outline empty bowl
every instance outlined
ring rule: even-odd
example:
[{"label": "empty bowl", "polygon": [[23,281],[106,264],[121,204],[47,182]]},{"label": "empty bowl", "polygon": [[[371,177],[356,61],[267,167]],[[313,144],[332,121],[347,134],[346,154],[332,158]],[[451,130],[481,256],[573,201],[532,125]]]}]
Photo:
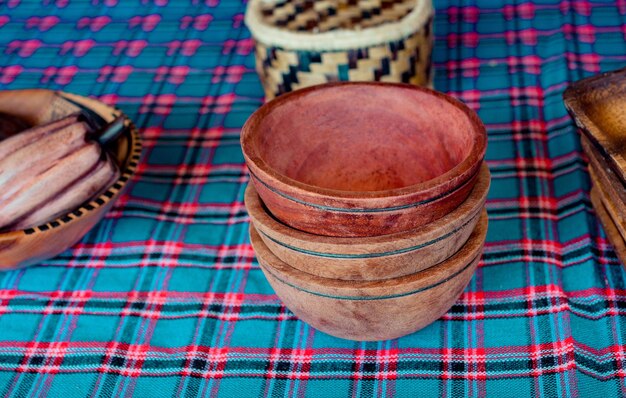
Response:
[{"label": "empty bowl", "polygon": [[[141,153],[141,140],[136,128],[128,118],[127,121],[128,128],[110,147],[112,158],[120,167],[121,177],[107,189],[103,194],[64,216],[37,227],[24,230],[0,233],[0,269],[8,269],[32,265],[53,257],[66,250],[80,240],[106,213],[120,196],[124,188],[136,169]],[[42,89],[0,91],[0,112],[18,116],[33,125],[43,124],[51,120],[58,119],[75,112],[79,109],[72,102],[77,103],[94,111],[109,122],[123,113],[96,100],[71,94]]]},{"label": "empty bowl", "polygon": [[475,184],[486,147],[486,132],[476,113],[456,99],[429,89],[403,84],[367,82],[344,82],[320,85],[285,94],[259,108],[244,125],[241,138],[242,148],[255,188],[271,213],[284,223],[300,230],[319,235],[351,237],[384,235],[409,230],[429,223],[446,215],[466,199]]},{"label": "empty bowl", "polygon": [[440,264],[419,272],[397,278],[374,281],[350,281],[320,277],[299,270],[282,261],[272,253],[252,225],[250,231],[252,244],[263,272],[278,296],[295,315],[315,328],[334,336],[354,340],[380,340],[396,338],[419,330],[442,316],[454,303],[470,280],[480,259],[487,230],[487,213],[483,210],[479,223],[467,242],[456,254]]},{"label": "empty bowl", "polygon": [[343,238],[314,235],[294,229],[280,222],[269,213],[261,201],[252,184],[249,184],[245,194],[245,203],[252,222],[266,246],[280,259],[293,267],[305,272],[323,277],[350,280],[374,280],[399,277],[417,272],[439,263],[456,253],[467,240],[477,223],[485,203],[490,183],[490,176],[488,168],[484,163],[476,184],[466,200],[457,208],[445,216],[425,226],[399,233],[374,237],[352,238]]}]

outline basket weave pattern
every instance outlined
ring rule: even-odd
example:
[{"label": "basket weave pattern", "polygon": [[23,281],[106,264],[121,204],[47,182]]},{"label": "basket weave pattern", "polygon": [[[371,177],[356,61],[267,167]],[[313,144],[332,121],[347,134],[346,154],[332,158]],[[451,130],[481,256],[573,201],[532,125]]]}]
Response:
[{"label": "basket weave pattern", "polygon": [[395,22],[407,15],[413,7],[415,1],[409,0],[328,0],[317,1],[311,0],[287,0],[276,4],[266,3],[262,4],[261,9],[265,23],[290,30],[298,31],[324,32],[339,29],[351,29],[356,30],[380,25],[387,22]]},{"label": "basket weave pattern", "polygon": [[[256,46],[256,67],[265,91],[267,100],[284,93],[313,85],[336,81],[379,81],[411,83],[417,85],[430,85],[432,77],[431,65],[432,37],[432,14],[408,34],[393,40],[345,49],[298,49],[296,45],[288,48],[255,38]],[[306,32],[310,41],[311,34],[341,32],[347,31],[356,36],[366,33],[369,28],[392,26],[407,16],[416,4],[416,0],[325,0],[321,1],[301,0],[289,0],[276,3],[262,3],[260,10],[262,23],[291,33]]]}]

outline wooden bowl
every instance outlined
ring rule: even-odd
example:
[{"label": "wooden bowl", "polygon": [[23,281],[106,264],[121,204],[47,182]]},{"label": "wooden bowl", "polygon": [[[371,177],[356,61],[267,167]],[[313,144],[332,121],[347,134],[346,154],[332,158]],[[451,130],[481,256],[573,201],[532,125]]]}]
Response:
[{"label": "wooden bowl", "polygon": [[349,280],[376,280],[399,277],[417,272],[439,263],[456,253],[467,240],[477,223],[485,203],[490,183],[489,168],[484,164],[479,175],[477,182],[469,197],[455,210],[443,217],[425,226],[399,233],[373,237],[351,238],[342,238],[314,235],[291,228],[272,217],[259,198],[252,184],[249,184],[245,194],[245,203],[254,226],[268,248],[281,260],[299,270],[322,277]]},{"label": "wooden bowl", "polygon": [[[19,231],[0,233],[0,269],[8,269],[32,265],[57,255],[75,244],[101,219],[117,199],[136,169],[141,153],[141,141],[136,127],[128,120],[129,129],[112,145],[112,154],[121,170],[121,177],[105,192],[97,198],[66,215],[41,226]],[[76,112],[79,108],[69,102],[65,98],[83,105],[95,111],[107,121],[111,121],[122,113],[118,110],[92,99],[67,93],[41,89],[0,91],[0,112],[11,114],[21,117],[33,125],[41,124]]]},{"label": "wooden bowl", "polygon": [[624,144],[624,126],[626,126],[626,67],[618,70],[601,74],[580,80],[574,83],[566,89],[563,95],[565,106],[568,111],[580,129],[593,145],[600,152],[622,183],[626,183],[626,148]]},{"label": "wooden bowl", "polygon": [[404,84],[343,82],[310,87],[283,95],[263,106],[250,117],[242,129],[242,148],[255,188],[272,214],[286,224],[300,230],[319,235],[350,237],[384,235],[413,229],[445,216],[466,199],[475,184],[486,147],[486,133],[483,125],[474,112],[457,100],[432,90]]},{"label": "wooden bowl", "polygon": [[282,261],[272,253],[252,225],[250,231],[252,244],[263,272],[274,289],[285,305],[300,318],[315,328],[334,336],[354,340],[380,340],[396,338],[421,329],[440,317],[452,306],[471,278],[480,259],[487,228],[487,215],[484,210],[480,221],[466,244],[452,257],[436,266],[407,276],[377,281],[349,281],[319,277],[299,270]]}]

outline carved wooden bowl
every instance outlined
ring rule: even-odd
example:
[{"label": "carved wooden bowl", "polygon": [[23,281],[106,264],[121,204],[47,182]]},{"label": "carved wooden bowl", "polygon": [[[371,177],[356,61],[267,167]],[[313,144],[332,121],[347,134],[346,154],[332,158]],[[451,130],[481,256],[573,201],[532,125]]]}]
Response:
[{"label": "carved wooden bowl", "polygon": [[284,223],[300,230],[319,235],[350,237],[383,235],[409,230],[429,223],[446,215],[466,199],[475,184],[486,147],[486,133],[483,125],[475,113],[459,101],[436,91],[404,84],[343,82],[310,87],[286,94],[264,105],[251,116],[242,129],[242,148],[256,190],[271,213]]},{"label": "carved wooden bowl", "polygon": [[252,222],[267,247],[280,259],[293,267],[305,272],[323,277],[350,280],[375,280],[399,277],[417,272],[439,263],[456,253],[467,240],[477,223],[485,203],[490,183],[490,175],[487,166],[483,165],[475,187],[465,201],[455,210],[443,217],[425,226],[403,232],[373,237],[351,238],[343,238],[314,235],[291,228],[272,217],[259,198],[252,184],[249,184],[245,194],[245,202]]},{"label": "carved wooden bowl", "polygon": [[291,266],[282,261],[272,253],[252,225],[250,231],[252,244],[263,272],[274,289],[285,305],[301,319],[315,328],[334,336],[348,339],[370,341],[396,338],[423,328],[443,315],[457,299],[471,278],[480,259],[487,229],[487,213],[483,211],[480,221],[467,242],[454,256],[436,266],[403,277],[374,281],[353,281],[325,278],[306,273]]},{"label": "carved wooden bowl", "polygon": [[605,160],[622,183],[626,184],[626,146],[624,142],[624,131],[626,124],[626,68],[600,74],[574,82],[563,94],[564,103],[566,108],[584,135]]},{"label": "carved wooden bowl", "polygon": [[[102,218],[121,194],[128,181],[135,172],[141,153],[141,141],[137,130],[130,120],[127,120],[128,129],[113,145],[112,150],[113,158],[120,168],[121,176],[108,190],[92,201],[64,216],[40,226],[25,230],[0,233],[0,269],[8,269],[32,265],[57,255],[76,243]],[[110,122],[122,112],[92,99],[71,94],[42,89],[0,91],[0,112],[15,115],[34,125],[41,124],[75,112],[79,109],[63,98],[67,98],[92,110]]]}]

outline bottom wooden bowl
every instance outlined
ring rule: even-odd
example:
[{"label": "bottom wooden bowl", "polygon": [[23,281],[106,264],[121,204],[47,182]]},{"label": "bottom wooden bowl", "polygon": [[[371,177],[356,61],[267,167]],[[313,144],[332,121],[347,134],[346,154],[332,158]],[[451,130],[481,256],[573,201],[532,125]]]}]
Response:
[{"label": "bottom wooden bowl", "polygon": [[372,341],[396,338],[416,331],[435,321],[452,306],[471,278],[480,259],[488,225],[487,213],[483,210],[480,221],[467,242],[454,256],[434,267],[402,277],[377,281],[350,281],[320,277],[303,272],[283,262],[269,250],[252,225],[250,229],[251,241],[261,267],[268,280],[285,305],[301,319],[315,328],[334,336],[353,340]]}]

